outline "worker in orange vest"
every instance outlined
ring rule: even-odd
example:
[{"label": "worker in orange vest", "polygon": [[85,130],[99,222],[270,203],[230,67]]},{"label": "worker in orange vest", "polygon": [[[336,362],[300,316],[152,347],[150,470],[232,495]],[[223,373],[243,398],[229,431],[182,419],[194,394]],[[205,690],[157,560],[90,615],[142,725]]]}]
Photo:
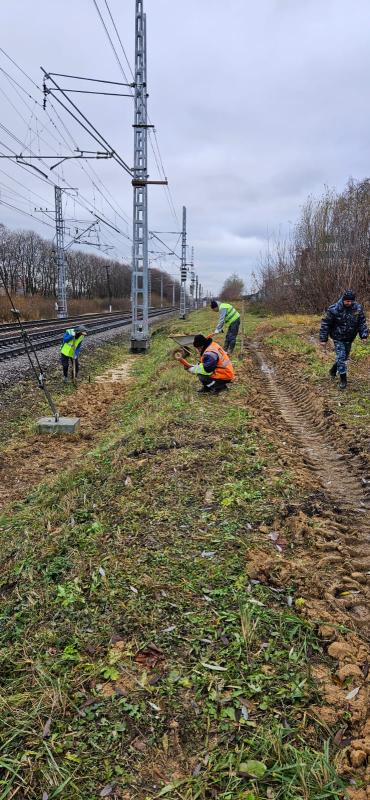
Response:
[{"label": "worker in orange vest", "polygon": [[198,350],[200,357],[200,361],[197,365],[192,365],[181,357],[177,356],[177,358],[187,371],[196,375],[202,384],[199,393],[211,393],[218,394],[228,388],[228,384],[234,379],[235,375],[232,363],[228,355],[219,344],[213,341],[212,337],[206,337],[201,334],[197,334],[193,341],[193,346]]}]

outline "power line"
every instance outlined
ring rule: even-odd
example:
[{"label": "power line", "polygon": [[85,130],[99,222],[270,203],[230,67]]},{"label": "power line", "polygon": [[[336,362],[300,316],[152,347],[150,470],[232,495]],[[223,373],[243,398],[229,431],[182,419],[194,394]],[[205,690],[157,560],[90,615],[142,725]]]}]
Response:
[{"label": "power line", "polygon": [[33,213],[28,212],[0,199],[0,205],[3,205],[13,209],[36,220],[42,224],[46,225],[54,230],[54,226],[42,219],[39,219],[32,214]]},{"label": "power line", "polygon": [[131,74],[133,80],[135,80],[133,71],[130,64],[124,47],[120,36],[116,25],[114,20],[108,3],[107,0],[104,0],[107,9],[112,23],[118,39],[120,44],[127,64]]},{"label": "power line", "polygon": [[[45,79],[49,79],[54,85],[54,87],[61,91],[61,93],[65,99],[74,109],[80,116],[84,122],[83,122],[61,101],[59,96],[52,95],[57,102],[80,124],[83,129],[87,131],[92,138],[103,147],[113,154],[112,156],[122,168],[132,176],[132,170],[122,158],[88,119],[78,107],[58,85],[41,66]],[[52,93],[53,89],[48,89],[48,92]],[[83,123],[87,123],[88,127]]]},{"label": "power line", "polygon": [[[158,158],[155,151],[155,147],[152,141],[151,132],[149,129],[149,140],[160,178],[161,176],[167,181],[166,175],[160,150],[156,131],[154,128],[154,136],[158,154]],[[129,61],[107,0],[104,1],[112,24],[119,42],[127,64],[134,81],[134,74]],[[166,198],[169,205],[170,211],[179,226],[181,225],[176,211],[171,191],[167,183],[165,187]],[[117,55],[117,53],[97,5],[96,0],[93,1],[113,49],[123,74],[125,75],[121,62]],[[151,120],[148,114],[149,124]]]},{"label": "power line", "polygon": [[[40,121],[33,107],[32,109],[17,90],[17,88],[29,98],[35,106],[42,108],[41,104],[12,76],[0,66],[0,69],[7,79],[13,86],[13,88],[22,102],[39,123],[43,130],[47,129],[45,123]],[[109,206],[116,216],[120,217],[127,224],[128,220],[115,208],[105,195],[97,184],[93,182],[91,175],[86,172],[86,168],[89,166],[87,162],[82,163],[78,162],[78,164],[83,170],[91,182],[103,199]],[[70,146],[55,122],[46,110],[48,121],[57,134],[59,138],[56,137],[52,130],[48,131],[60,148],[61,138],[69,149]],[[97,212],[95,206],[86,198],[81,195],[77,200],[78,204],[94,216]],[[50,186],[55,184],[50,181],[46,175],[40,173],[36,174],[25,164],[19,164],[20,167]],[[0,50],[23,75],[38,89],[37,85],[17,63],[0,47]],[[12,137],[21,146],[28,150],[30,148],[10,131],[6,129],[6,133]],[[51,104],[54,112],[63,126],[71,140],[73,141],[72,135],[58,114],[52,103]],[[16,155],[15,151],[6,144],[2,143],[6,150],[13,155]],[[117,234],[126,238],[131,239],[124,231],[117,229]],[[110,225],[103,211],[100,216],[103,223]],[[98,182],[104,186],[104,185],[91,166],[90,168]],[[39,132],[36,133],[31,127],[32,132],[39,136]],[[64,179],[59,175],[59,179],[65,183]],[[37,219],[43,224],[47,224],[43,220]],[[110,194],[108,188],[104,187],[107,193]],[[37,198],[37,193],[30,190]],[[114,242],[115,250],[118,243]],[[43,138],[44,143],[50,144]],[[23,213],[28,213],[21,210],[19,210]],[[122,241],[119,246],[122,247]],[[29,215],[36,219],[33,215]]]},{"label": "power line", "polygon": [[93,0],[93,3],[95,7],[107,37],[109,41],[117,62],[125,81],[128,83],[128,79],[121,62],[114,44],[107,27],[105,23],[97,2]]}]

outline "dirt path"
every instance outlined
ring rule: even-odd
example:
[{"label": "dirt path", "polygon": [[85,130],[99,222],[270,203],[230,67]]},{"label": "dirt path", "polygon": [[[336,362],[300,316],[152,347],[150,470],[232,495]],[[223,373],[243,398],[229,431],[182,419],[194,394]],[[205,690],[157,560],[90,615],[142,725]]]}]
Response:
[{"label": "dirt path", "polygon": [[[279,435],[281,442],[290,433],[293,445],[292,464],[297,475],[305,468],[307,480],[324,494],[322,498],[321,523],[316,529],[314,540],[317,557],[312,584],[321,585],[321,592],[330,607],[350,619],[353,626],[370,638],[370,594],[369,587],[370,565],[370,493],[368,477],[368,467],[359,454],[350,450],[345,436],[339,433],[331,415],[325,416],[319,399],[309,385],[292,374],[287,375],[265,355],[260,342],[253,342],[249,348],[257,369],[255,380],[261,384],[261,392],[268,393],[273,419],[271,425]],[[307,561],[307,540],[300,553],[302,565]]]},{"label": "dirt path", "polygon": [[68,396],[59,409],[62,415],[76,414],[81,420],[80,432],[73,435],[58,434],[57,436],[33,434],[27,437],[21,444],[15,443],[3,450],[0,456],[0,509],[5,507],[8,503],[25,496],[39,483],[77,465],[85,452],[90,450],[112,423],[110,415],[113,404],[123,398],[130,380],[130,370],[132,359],[128,356],[120,367],[108,370],[91,383],[81,384],[73,395]]}]

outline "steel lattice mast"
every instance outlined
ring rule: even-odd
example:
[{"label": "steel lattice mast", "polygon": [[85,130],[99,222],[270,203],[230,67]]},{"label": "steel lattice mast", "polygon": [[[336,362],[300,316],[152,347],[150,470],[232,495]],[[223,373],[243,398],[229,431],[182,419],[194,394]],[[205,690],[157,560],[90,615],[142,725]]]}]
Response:
[{"label": "steel lattice mast", "polygon": [[195,281],[194,260],[194,247],[192,247],[191,254],[191,265],[190,263],[191,273],[190,291],[192,302],[192,306],[194,309],[195,305]]},{"label": "steel lattice mast", "polygon": [[56,234],[56,250],[57,272],[57,286],[58,318],[66,318],[67,316],[66,272],[64,246],[64,226],[62,208],[62,190],[59,186],[55,186],[55,212]]},{"label": "steel lattice mast", "polygon": [[187,207],[183,206],[182,225],[182,244],[181,267],[180,301],[180,318],[185,320],[186,314],[186,280],[187,276],[186,253],[186,208]]},{"label": "steel lattice mast", "polygon": [[136,0],[135,47],[135,100],[134,145],[133,192],[133,238],[132,261],[132,316],[131,349],[134,352],[146,351],[149,346],[148,302],[148,214],[147,183],[148,176],[147,169],[147,140],[148,136],[147,119],[147,78],[146,47],[146,16],[143,11],[143,0]]}]

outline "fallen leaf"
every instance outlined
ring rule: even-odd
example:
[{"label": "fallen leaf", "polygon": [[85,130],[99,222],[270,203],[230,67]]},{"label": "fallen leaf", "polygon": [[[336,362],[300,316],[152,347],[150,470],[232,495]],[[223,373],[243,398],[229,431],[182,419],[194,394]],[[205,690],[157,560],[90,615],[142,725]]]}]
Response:
[{"label": "fallen leaf", "polygon": [[145,742],[139,739],[136,739],[131,743],[134,748],[139,751],[142,752],[146,749],[146,745]]},{"label": "fallen leaf", "polygon": [[128,487],[132,486],[132,480],[130,476],[127,476],[125,481],[124,483],[126,487]]},{"label": "fallen leaf", "polygon": [[267,538],[273,542],[277,542],[280,534],[277,532],[272,532],[268,534]]},{"label": "fallen leaf", "polygon": [[192,773],[193,778],[194,777],[198,777],[201,771],[202,764],[201,766],[200,762],[199,764],[197,764]]},{"label": "fallen leaf", "polygon": [[357,687],[349,692],[346,696],[345,699],[347,700],[351,700],[355,698],[359,692],[360,691],[360,687]]},{"label": "fallen leaf", "polygon": [[215,551],[205,551],[205,550],[201,552],[201,557],[206,558],[213,558],[215,555]]},{"label": "fallen leaf", "polygon": [[42,800],[49,800],[49,796],[47,792],[44,791],[42,795]]},{"label": "fallen leaf", "polygon": [[163,796],[164,796],[170,792],[177,788],[186,782],[187,782],[187,779],[179,779],[163,787],[161,791],[154,797],[159,798]]},{"label": "fallen leaf", "polygon": [[216,664],[209,664],[205,662],[201,662],[202,666],[207,669],[215,671],[227,671],[227,668],[221,666]]},{"label": "fallen leaf", "polygon": [[165,753],[166,754],[168,753],[169,743],[168,735],[165,733],[162,738],[162,746]]},{"label": "fallen leaf", "polygon": [[158,712],[161,711],[160,707],[150,701],[148,701],[148,705],[154,710]]},{"label": "fallen leaf", "polygon": [[245,775],[249,775],[253,777],[259,778],[263,777],[267,769],[264,763],[256,760],[249,760],[246,762],[242,762],[239,766],[238,774]]},{"label": "fallen leaf", "polygon": [[205,494],[205,495],[204,499],[205,503],[212,503],[214,495],[213,492],[213,490],[209,489],[208,489]]},{"label": "fallen leaf", "polygon": [[102,702],[98,697],[92,697],[88,699],[81,705],[81,706],[79,710],[80,712],[89,707],[90,706],[98,704]]},{"label": "fallen leaf", "polygon": [[368,661],[366,660],[362,666],[361,668],[365,679],[368,677],[369,671],[370,666]]},{"label": "fallen leaf", "polygon": [[169,633],[174,631],[175,629],[176,631],[176,625],[172,625],[172,626],[167,627],[169,628],[162,629],[162,632]]},{"label": "fallen leaf", "polygon": [[50,734],[51,723],[52,721],[50,717],[45,724],[42,737],[43,739],[48,738]]},{"label": "fallen leaf", "polygon": [[129,587],[132,592],[136,594],[138,594],[138,591],[135,587],[131,586]]},{"label": "fallen leaf", "polygon": [[112,784],[107,784],[101,791],[99,796],[101,797],[105,797],[109,796],[112,792],[114,787],[113,786]]},{"label": "fallen leaf", "polygon": [[241,717],[242,715],[243,719],[248,720],[249,718],[249,713],[247,707],[244,705],[242,705],[241,710]]}]

